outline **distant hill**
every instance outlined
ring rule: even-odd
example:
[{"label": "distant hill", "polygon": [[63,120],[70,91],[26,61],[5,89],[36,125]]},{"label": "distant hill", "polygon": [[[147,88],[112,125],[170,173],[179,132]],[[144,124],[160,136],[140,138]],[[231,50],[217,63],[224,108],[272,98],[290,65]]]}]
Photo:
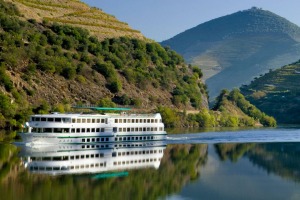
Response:
[{"label": "distant hill", "polygon": [[142,39],[146,39],[141,33],[140,31],[132,29],[127,23],[120,21],[113,16],[108,14],[104,12],[100,9],[94,7],[90,7],[84,3],[77,0],[5,0],[5,1],[14,3],[18,8],[22,14],[23,17],[27,19],[34,19],[39,22],[46,21],[61,23],[84,28],[90,31],[91,34],[95,35],[98,39],[102,40],[106,38],[111,38],[124,36],[132,38]]},{"label": "distant hill", "polygon": [[245,83],[249,83],[253,78],[272,69],[278,68],[284,65],[295,61],[299,59],[300,47],[300,28],[287,20],[271,12],[253,7],[249,10],[241,11],[203,23],[191,29],[185,31],[164,42],[160,43],[165,46],[169,46],[176,51],[183,55],[188,62],[201,68],[207,83],[211,100],[224,88],[230,89],[234,87],[238,87]]},{"label": "distant hill", "polygon": [[241,91],[246,97],[249,101],[255,105],[260,109],[270,115],[275,117],[279,123],[300,124],[300,84],[300,61],[291,64],[283,67],[279,69],[273,70],[252,81],[251,84],[242,86]]}]

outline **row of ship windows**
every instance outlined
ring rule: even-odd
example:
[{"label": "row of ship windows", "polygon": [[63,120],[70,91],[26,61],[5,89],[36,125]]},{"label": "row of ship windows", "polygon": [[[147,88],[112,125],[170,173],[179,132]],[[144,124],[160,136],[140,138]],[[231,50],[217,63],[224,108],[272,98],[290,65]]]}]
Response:
[{"label": "row of ship windows", "polygon": [[[133,141],[150,140],[157,139],[157,137],[151,136],[130,136],[132,137],[128,136],[129,137],[123,136],[125,137],[115,137],[115,141]],[[109,138],[107,137],[102,137],[100,138],[82,138],[81,141],[85,143],[86,142],[108,142],[109,140]]]},{"label": "row of ship windows", "polygon": [[130,127],[132,128],[118,128],[118,132],[136,132],[151,131],[163,131],[163,127],[158,127],[160,128],[156,127],[134,127],[136,128]]},{"label": "row of ship windows", "polygon": [[113,162],[113,165],[126,165],[130,164],[143,163],[147,163],[152,162],[161,161],[161,158],[155,159],[157,158],[152,159],[152,158],[150,159],[141,159],[137,160],[125,161],[120,161],[116,162],[118,161]]},{"label": "row of ship windows", "polygon": [[115,119],[115,123],[155,123],[162,122],[162,120],[160,119]]},{"label": "row of ship windows", "polygon": [[[30,166],[30,170],[33,171],[54,171],[67,170],[82,169],[97,168],[106,167],[106,162],[102,163],[98,163],[75,165],[70,166],[66,167],[67,166],[57,167],[53,167],[35,166]],[[113,162],[113,164],[114,166],[119,165],[126,165],[140,163],[147,163],[152,162],[161,161],[161,158],[153,158],[155,159],[149,158],[151,159],[143,159],[127,161],[118,161]]]},{"label": "row of ship windows", "polygon": [[163,153],[163,150],[157,150],[159,151],[155,150],[149,150],[151,151],[147,150],[148,151],[142,150],[144,151],[132,151],[122,152],[118,152],[118,154],[116,155],[121,156],[135,155],[139,155],[152,154],[156,154],[157,152],[159,153]]},{"label": "row of ship windows", "polygon": [[[63,156],[45,157],[31,157],[31,161],[60,161],[77,160],[94,158],[103,158],[105,154],[101,153],[97,153],[99,154],[91,154],[81,155]],[[163,150],[145,150],[141,151],[132,151],[122,152],[118,152],[118,154],[115,152],[112,153],[112,157],[116,157],[116,155],[120,156],[133,155],[143,155],[150,154],[163,153]]]},{"label": "row of ship windows", "polygon": [[62,156],[46,157],[31,157],[31,160],[34,161],[61,161],[74,160],[85,159],[96,158],[100,158],[104,157],[104,154],[102,153],[98,153],[100,154],[92,154],[80,155],[66,156]]},{"label": "row of ship windows", "polygon": [[[107,118],[98,119],[90,118],[61,118],[55,117],[57,118],[45,117],[32,117],[31,120],[32,121],[40,122],[38,121],[45,122],[52,122],[73,123],[107,123]],[[162,119],[115,119],[115,123],[155,123],[162,122]]]},{"label": "row of ship windows", "polygon": [[[105,132],[105,128],[64,128],[39,128],[33,127],[31,131],[33,132],[42,133],[70,133],[71,130],[71,133],[94,133]],[[113,130],[113,132],[117,132],[117,130],[120,132],[136,132],[155,131],[162,131],[165,129],[162,127],[143,127],[137,128],[139,127],[124,128],[120,128],[114,127]]]},{"label": "row of ship windows", "polygon": [[82,165],[84,164],[80,165],[76,165],[67,167],[64,166],[60,167],[52,167],[36,166],[30,166],[30,170],[33,171],[56,171],[73,169],[77,169],[92,168],[97,168],[106,167],[106,162],[102,163],[97,163]]}]

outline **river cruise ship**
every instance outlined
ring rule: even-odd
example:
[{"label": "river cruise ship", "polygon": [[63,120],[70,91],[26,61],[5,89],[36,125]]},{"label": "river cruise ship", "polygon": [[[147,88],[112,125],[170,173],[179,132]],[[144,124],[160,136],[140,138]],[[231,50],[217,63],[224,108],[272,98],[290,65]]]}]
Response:
[{"label": "river cruise ship", "polygon": [[49,146],[44,146],[40,148],[33,148],[25,146],[21,150],[20,155],[25,168],[26,168],[32,173],[53,175],[74,174],[93,174],[97,173],[97,175],[93,175],[94,178],[106,178],[116,176],[123,176],[128,174],[127,170],[146,168],[154,168],[158,170],[166,145],[163,141],[154,141],[152,142],[123,142],[111,144],[97,143],[92,145],[90,144],[64,144]]},{"label": "river cruise ship", "polygon": [[23,132],[19,133],[24,143],[43,144],[84,144],[93,143],[132,142],[159,141],[165,139],[167,134],[164,128],[161,115],[159,113],[153,114],[129,114],[122,112],[117,114],[113,113],[99,114],[62,114],[58,113],[34,115],[30,116],[30,121],[26,123],[25,127]]}]

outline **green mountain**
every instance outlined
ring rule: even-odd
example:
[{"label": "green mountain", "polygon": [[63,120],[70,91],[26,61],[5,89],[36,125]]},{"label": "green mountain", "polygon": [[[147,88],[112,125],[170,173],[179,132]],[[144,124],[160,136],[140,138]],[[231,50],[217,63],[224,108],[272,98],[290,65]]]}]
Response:
[{"label": "green mountain", "polygon": [[268,114],[275,117],[279,123],[285,123],[300,124],[300,115],[299,117],[300,109],[300,61],[299,61],[276,70],[270,70],[270,72],[265,74],[260,77],[255,79],[248,85],[244,85],[241,87],[241,91],[246,97],[249,101]]},{"label": "green mountain", "polygon": [[176,51],[184,56],[188,63],[201,67],[209,90],[209,94],[212,101],[223,88],[230,89],[235,87],[239,87],[243,84],[248,83],[255,77],[266,72],[270,69],[275,69],[299,59],[300,45],[300,28],[287,20],[271,12],[253,7],[249,10],[241,11],[222,17],[207,22],[185,31],[168,40],[162,42],[162,46],[169,46]]},{"label": "green mountain", "polygon": [[[164,48],[157,43],[128,37],[122,37],[100,40],[85,29],[44,20],[40,22],[35,19],[25,19],[22,13],[15,4],[0,0],[0,127],[17,127],[26,120],[30,112],[43,113],[51,110],[64,111],[70,110],[70,105],[76,103],[97,104],[103,106],[113,106],[117,105],[134,106],[148,111],[156,109],[157,105],[192,110],[207,106],[206,88],[201,79],[201,70],[194,69],[185,64],[182,57],[168,48]],[[60,7],[69,5],[62,3],[68,1],[62,1]]]}]

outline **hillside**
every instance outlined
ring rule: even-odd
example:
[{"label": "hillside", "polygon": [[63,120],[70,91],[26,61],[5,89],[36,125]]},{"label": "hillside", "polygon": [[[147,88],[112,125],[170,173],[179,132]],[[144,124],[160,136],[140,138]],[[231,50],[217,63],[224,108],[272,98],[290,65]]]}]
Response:
[{"label": "hillside", "polygon": [[201,79],[201,70],[185,65],[182,57],[168,48],[164,48],[157,43],[125,37],[106,39],[100,41],[95,37],[90,35],[86,29],[53,23],[47,21],[39,22],[32,19],[24,21],[19,10],[12,4],[0,0],[0,127],[10,127],[19,126],[31,112],[42,113],[51,111],[68,111],[71,104],[78,103],[96,104],[104,106],[125,105],[143,109],[147,111],[156,109],[157,105],[175,108],[192,110],[207,107],[206,88]]},{"label": "hillside", "polygon": [[162,42],[162,46],[169,46],[176,51],[184,56],[188,63],[198,66],[202,69],[209,91],[210,100],[213,100],[222,89],[230,89],[235,87],[239,87],[243,84],[248,83],[255,77],[266,72],[270,69],[275,69],[299,59],[300,45],[300,28],[283,18],[271,12],[253,7],[248,10],[238,12],[212,20],[185,31],[168,40]]},{"label": "hillside", "polygon": [[146,38],[137,30],[132,29],[127,23],[120,21],[113,16],[103,12],[102,10],[94,7],[90,7],[84,3],[77,0],[4,0],[7,2],[11,2],[15,4],[22,14],[22,18],[29,19],[34,19],[38,22],[46,21],[53,22],[75,26],[87,29],[91,34],[96,36],[100,40],[107,38],[112,38],[125,36],[127,37],[141,39],[145,40]]},{"label": "hillside", "polygon": [[251,84],[241,87],[241,91],[246,97],[249,101],[268,114],[275,117],[279,123],[287,123],[300,124],[300,115],[299,117],[300,109],[300,84],[300,61],[299,61],[276,70],[271,70],[271,71],[252,81]]}]

